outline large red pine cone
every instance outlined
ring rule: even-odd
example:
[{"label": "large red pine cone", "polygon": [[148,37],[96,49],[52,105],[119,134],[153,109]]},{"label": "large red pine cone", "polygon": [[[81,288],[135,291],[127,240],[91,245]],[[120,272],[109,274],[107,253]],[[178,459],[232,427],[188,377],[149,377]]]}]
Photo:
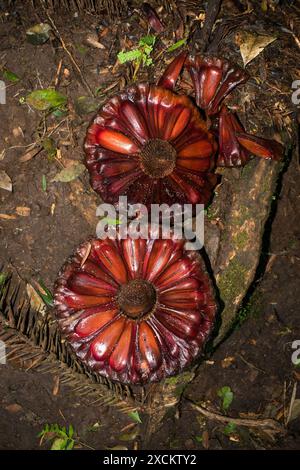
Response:
[{"label": "large red pine cone", "polygon": [[128,238],[123,240],[93,239],[82,244],[61,271],[58,277],[55,290],[55,309],[61,330],[81,361],[99,374],[124,383],[139,384],[157,381],[179,372],[198,356],[214,326],[216,306],[212,284],[199,254],[185,249],[184,241],[172,239],[134,239]]}]

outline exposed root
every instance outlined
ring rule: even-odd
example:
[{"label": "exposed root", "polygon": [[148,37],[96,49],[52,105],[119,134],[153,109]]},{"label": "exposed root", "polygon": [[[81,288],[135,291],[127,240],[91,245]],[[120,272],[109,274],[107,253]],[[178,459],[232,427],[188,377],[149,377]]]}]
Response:
[{"label": "exposed root", "polygon": [[223,423],[232,423],[238,426],[242,426],[252,428],[260,428],[265,431],[270,431],[274,433],[280,433],[284,434],[285,430],[279,422],[273,419],[258,419],[238,418],[234,418],[217,413],[210,410],[202,406],[196,404],[190,400],[185,397],[185,398],[191,405],[193,409],[194,409],[209,419]]}]

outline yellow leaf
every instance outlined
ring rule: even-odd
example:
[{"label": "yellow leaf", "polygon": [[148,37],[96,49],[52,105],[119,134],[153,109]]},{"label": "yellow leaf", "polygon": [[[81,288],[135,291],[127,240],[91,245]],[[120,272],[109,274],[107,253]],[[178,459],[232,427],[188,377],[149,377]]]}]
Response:
[{"label": "yellow leaf", "polygon": [[16,209],[16,213],[21,216],[26,217],[28,217],[30,215],[31,211],[32,210],[28,207],[24,206],[17,206]]},{"label": "yellow leaf", "polygon": [[245,66],[262,52],[264,48],[276,40],[277,38],[276,36],[264,35],[258,35],[254,33],[247,32],[243,32],[240,36],[239,42],[240,50],[243,60]]}]

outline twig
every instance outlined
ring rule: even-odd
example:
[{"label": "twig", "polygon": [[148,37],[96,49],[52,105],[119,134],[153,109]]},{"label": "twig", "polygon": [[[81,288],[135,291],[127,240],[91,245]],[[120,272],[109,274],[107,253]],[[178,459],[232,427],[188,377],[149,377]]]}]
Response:
[{"label": "twig", "polygon": [[266,372],[262,369],[256,366],[250,362],[245,359],[241,354],[238,354],[238,357],[247,365],[251,368],[252,368],[260,372],[265,374]]},{"label": "twig", "polygon": [[78,64],[72,54],[67,47],[64,41],[64,40],[60,34],[58,28],[57,28],[55,23],[51,16],[49,15],[45,8],[44,9],[45,13],[48,19],[52,26],[53,30],[55,34],[59,40],[64,50],[69,57],[72,63],[76,69],[80,76],[80,77],[90,96],[94,97],[94,94],[91,88],[84,77],[80,68]]},{"label": "twig", "polygon": [[264,428],[275,432],[279,432],[284,433],[284,430],[280,423],[272,419],[266,418],[268,419],[256,419],[238,418],[234,418],[227,416],[222,415],[218,413],[211,411],[202,406],[196,404],[189,399],[185,398],[191,405],[194,409],[209,419],[217,421],[224,423],[232,423],[238,426],[252,427],[259,428]]},{"label": "twig", "polygon": [[293,388],[290,403],[288,411],[288,414],[285,421],[285,426],[287,426],[291,418],[292,410],[293,410],[293,406],[295,401],[297,390],[297,382],[295,382]]},{"label": "twig", "polygon": [[56,74],[54,85],[55,87],[56,88],[59,82],[61,70],[62,68],[62,59],[60,59],[57,69]]}]

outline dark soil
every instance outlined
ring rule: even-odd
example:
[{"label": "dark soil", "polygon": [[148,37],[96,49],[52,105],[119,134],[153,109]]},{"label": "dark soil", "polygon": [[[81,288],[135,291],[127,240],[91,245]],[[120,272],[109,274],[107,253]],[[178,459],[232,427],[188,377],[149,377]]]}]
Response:
[{"label": "dark soil", "polygon": [[[300,417],[289,423],[285,434],[276,436],[239,427],[228,432],[216,421],[206,420],[192,408],[190,401],[205,403],[217,412],[222,412],[218,389],[228,385],[233,393],[233,400],[227,412],[231,417],[274,418],[283,422],[289,406],[293,387],[298,384],[297,398],[300,398],[300,369],[291,362],[292,342],[300,339],[298,300],[300,261],[300,170],[298,158],[295,152],[282,180],[267,228],[270,237],[266,236],[260,269],[249,299],[242,310],[234,331],[200,367],[198,376],[185,391],[179,415],[166,417],[161,429],[147,442],[132,433],[134,426],[132,418],[108,407],[89,406],[66,387],[56,387],[56,377],[21,370],[12,363],[0,366],[0,449],[40,449],[38,434],[47,423],[75,426],[77,447],[100,449],[117,446],[159,449],[218,449],[265,448],[300,449]],[[0,189],[0,228],[1,264],[15,268],[24,280],[42,279],[51,290],[59,269],[78,244],[95,233],[97,221],[95,211],[99,200],[90,187],[86,172],[71,183],[50,182],[52,178],[72,161],[81,162],[83,137],[94,112],[79,114],[75,104],[76,98],[89,95],[87,89],[56,38],[39,47],[26,43],[25,32],[28,27],[46,20],[44,13],[30,8],[17,1],[12,10],[0,10],[0,65],[21,77],[20,82],[7,84],[7,105],[0,105],[0,170],[5,170],[12,180],[13,193]],[[131,15],[130,25],[126,19],[107,29],[105,22],[92,15],[73,17],[66,14],[53,16],[58,28],[92,89],[102,87],[104,93],[95,99],[99,106],[106,96],[130,82],[130,69],[114,68],[117,52],[146,33],[145,25],[137,14]],[[54,85],[61,62],[59,90],[69,98],[68,114],[64,117],[46,116],[21,103],[20,99],[32,90]],[[100,40],[106,49],[96,49],[86,45],[86,34],[100,30]],[[44,139],[51,133],[54,145],[59,151],[55,156],[46,153]],[[289,101],[291,92],[289,78],[283,77],[282,95]],[[25,163],[21,161],[34,141],[39,152]],[[270,22],[274,25],[282,13],[270,12]],[[235,5],[242,3],[229,1],[228,6],[235,15],[239,13]],[[20,215],[20,208],[27,207],[26,216]],[[188,2],[192,11],[199,11],[192,2]],[[282,118],[292,121],[292,113]],[[49,448],[49,443],[44,443],[42,448]],[[294,41],[290,34],[286,41]],[[284,12],[290,18],[291,10]],[[252,2],[257,9],[259,2]],[[255,67],[261,66],[260,58]],[[126,440],[119,439],[124,433]],[[111,90],[104,91],[111,84]],[[42,183],[46,178],[47,186]]]}]

